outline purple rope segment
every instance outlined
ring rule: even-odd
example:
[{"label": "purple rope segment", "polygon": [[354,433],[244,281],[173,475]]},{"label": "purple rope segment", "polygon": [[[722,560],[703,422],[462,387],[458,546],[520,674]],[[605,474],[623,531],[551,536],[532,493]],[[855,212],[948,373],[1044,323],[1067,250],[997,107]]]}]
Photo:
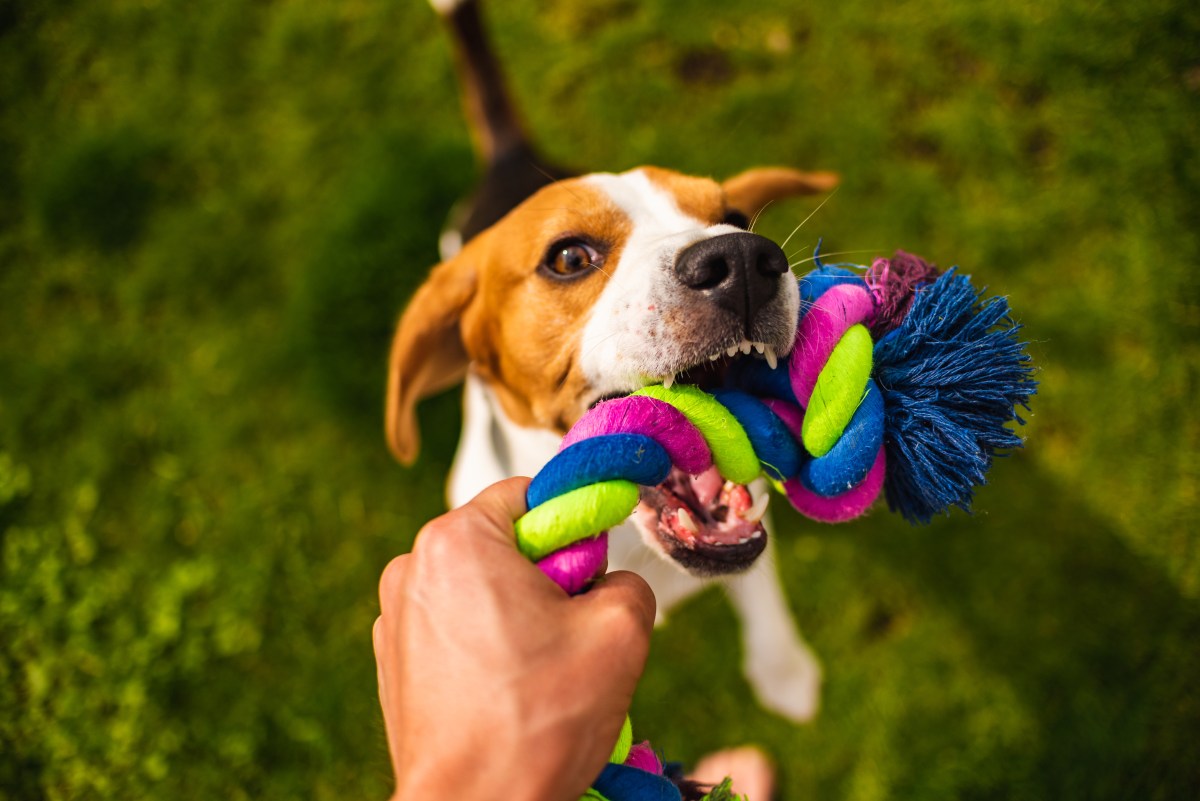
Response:
[{"label": "purple rope segment", "polygon": [[713,465],[711,450],[701,434],[679,410],[665,402],[645,396],[629,396],[602,402],[593,407],[573,426],[564,439],[560,450],[585,438],[616,433],[633,433],[650,437],[662,446],[675,466],[689,475],[698,475]]}]

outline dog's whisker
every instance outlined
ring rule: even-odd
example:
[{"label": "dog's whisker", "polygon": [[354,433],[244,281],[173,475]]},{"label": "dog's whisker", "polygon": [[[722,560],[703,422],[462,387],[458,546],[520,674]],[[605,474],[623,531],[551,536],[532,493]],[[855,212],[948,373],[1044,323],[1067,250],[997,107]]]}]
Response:
[{"label": "dog's whisker", "polygon": [[785,247],[790,240],[800,229],[806,223],[830,201],[838,191],[838,187],[835,187],[823,201],[803,220],[793,230],[780,246],[781,249]]},{"label": "dog's whisker", "polygon": [[613,277],[611,273],[608,272],[601,267],[597,264],[593,262],[588,262],[587,266],[592,268],[600,272],[608,277],[611,281]]},{"label": "dog's whisker", "polygon": [[789,262],[797,256],[803,252],[805,252],[810,249],[807,247],[803,247],[787,255]]},{"label": "dog's whisker", "polygon": [[[528,165],[533,167],[538,173],[550,180],[551,184],[558,184],[562,179],[556,177],[542,167],[535,161],[531,159],[526,159]],[[577,199],[581,199],[577,195]],[[568,186],[568,191],[571,191]]]},{"label": "dog's whisker", "polygon": [[756,226],[760,218],[765,211],[775,200],[769,200],[766,204],[761,207],[754,215],[749,224],[747,230],[752,233],[753,233]]},{"label": "dog's whisker", "polygon": [[619,330],[611,333],[602,338],[593,344],[591,348],[581,354],[580,359],[581,361],[587,356],[591,354],[597,348],[608,340],[625,332]]},{"label": "dog's whisker", "polygon": [[799,265],[819,259],[823,259],[835,256],[866,253],[878,253],[882,249],[874,248],[872,249],[860,249],[817,254],[789,264],[789,268],[794,268]]}]

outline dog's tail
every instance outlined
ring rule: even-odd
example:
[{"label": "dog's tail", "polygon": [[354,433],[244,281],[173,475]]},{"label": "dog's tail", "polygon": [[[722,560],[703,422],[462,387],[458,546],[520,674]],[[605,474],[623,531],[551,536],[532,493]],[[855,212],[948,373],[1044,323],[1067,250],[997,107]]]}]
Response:
[{"label": "dog's tail", "polygon": [[448,26],[453,42],[466,113],[476,145],[485,164],[491,164],[514,151],[531,150],[531,145],[508,92],[501,69],[485,31],[481,17],[479,0],[430,0],[431,4]]},{"label": "dog's tail", "polygon": [[434,8],[445,21],[452,37],[467,118],[483,167],[483,174],[476,193],[455,207],[441,239],[441,249],[444,259],[454,255],[461,245],[496,222],[520,202],[545,185],[573,174],[541,158],[528,136],[508,92],[500,66],[488,40],[479,9],[480,0],[429,0]]}]

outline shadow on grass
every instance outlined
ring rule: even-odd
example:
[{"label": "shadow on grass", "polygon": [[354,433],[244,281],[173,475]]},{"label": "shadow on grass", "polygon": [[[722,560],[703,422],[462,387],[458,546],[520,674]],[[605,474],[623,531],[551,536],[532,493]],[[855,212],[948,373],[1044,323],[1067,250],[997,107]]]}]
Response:
[{"label": "shadow on grass", "polygon": [[1021,798],[1160,799],[1191,798],[1200,782],[1200,701],[1193,684],[1200,671],[1200,612],[1156,566],[1136,553],[1081,500],[1022,456],[999,463],[971,518],[958,513],[916,529],[881,510],[847,527],[817,527],[789,512],[779,512],[778,556],[796,618],[826,668],[822,712],[816,721],[799,727],[760,709],[737,667],[738,622],[720,594],[712,591],[678,611],[655,636],[652,657],[634,703],[635,728],[673,759],[693,760],[708,750],[743,742],[761,742],[781,765],[783,798]]},{"label": "shadow on grass", "polygon": [[[1200,784],[1200,701],[1194,683],[1200,672],[1200,607],[1179,595],[1173,583],[1158,569],[1129,549],[1122,538],[1067,488],[1022,459],[1021,469],[995,470],[986,515],[902,532],[895,526],[865,532],[859,546],[865,553],[914,585],[917,592],[959,621],[981,661],[1008,680],[1037,720],[1039,746],[1025,775],[1013,777],[1031,796],[1053,798],[1191,798]],[[1013,787],[978,797],[1013,797]]]},{"label": "shadow on grass", "polygon": [[304,365],[314,389],[342,419],[362,433],[380,437],[389,343],[396,321],[408,298],[438,261],[437,240],[449,210],[469,186],[472,156],[460,146],[408,135],[381,136],[363,146],[341,186],[331,195],[326,223],[294,283],[289,310],[290,338],[294,346],[289,358]]}]

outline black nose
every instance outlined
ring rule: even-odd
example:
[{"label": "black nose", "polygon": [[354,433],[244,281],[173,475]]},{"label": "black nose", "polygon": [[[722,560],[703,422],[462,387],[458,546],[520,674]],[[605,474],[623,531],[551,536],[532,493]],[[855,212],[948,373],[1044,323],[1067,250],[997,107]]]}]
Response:
[{"label": "black nose", "polygon": [[676,277],[686,287],[704,293],[719,306],[739,316],[744,322],[748,333],[755,314],[775,296],[780,284],[779,277],[789,271],[787,259],[780,247],[764,237],[746,231],[709,238],[692,244],[679,253],[675,265]]}]

